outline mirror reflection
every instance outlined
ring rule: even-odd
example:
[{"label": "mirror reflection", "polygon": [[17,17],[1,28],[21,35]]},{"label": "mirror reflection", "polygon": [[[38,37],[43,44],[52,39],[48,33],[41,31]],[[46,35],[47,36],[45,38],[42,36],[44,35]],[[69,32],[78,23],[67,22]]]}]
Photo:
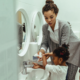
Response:
[{"label": "mirror reflection", "polygon": [[34,33],[34,37],[33,35],[34,39],[34,42],[37,42],[38,40],[40,29],[40,20],[38,15],[37,13],[35,20],[34,27],[34,31],[33,29]]},{"label": "mirror reflection", "polygon": [[17,18],[18,30],[18,36],[19,40],[18,38],[19,42],[18,40],[19,44],[19,50],[21,50],[23,48],[26,36],[26,20],[24,14],[20,11],[18,11],[17,14]]}]

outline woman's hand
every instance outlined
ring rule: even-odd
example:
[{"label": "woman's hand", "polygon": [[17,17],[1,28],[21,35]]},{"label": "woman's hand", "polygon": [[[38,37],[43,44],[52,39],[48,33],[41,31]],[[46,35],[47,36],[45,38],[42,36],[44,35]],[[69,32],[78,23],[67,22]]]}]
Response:
[{"label": "woman's hand", "polygon": [[[40,52],[43,54],[45,54],[45,51],[42,49],[39,51],[38,52],[37,54],[39,55]],[[37,61],[42,61],[42,57],[37,56],[39,57],[38,58],[39,60]]]},{"label": "woman's hand", "polygon": [[45,54],[45,51],[42,49],[39,51],[38,52],[37,54],[39,55],[40,52],[43,54]]},{"label": "woman's hand", "polygon": [[35,69],[40,68],[40,65],[36,64],[38,63],[33,63],[34,65],[35,66],[31,67]]}]

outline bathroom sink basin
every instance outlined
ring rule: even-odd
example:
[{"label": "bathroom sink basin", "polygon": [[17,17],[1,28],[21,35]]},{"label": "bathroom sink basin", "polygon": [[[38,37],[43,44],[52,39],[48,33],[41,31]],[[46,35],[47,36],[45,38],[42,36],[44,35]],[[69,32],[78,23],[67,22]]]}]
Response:
[{"label": "bathroom sink basin", "polygon": [[[42,69],[35,69],[27,76],[27,80],[45,80],[42,78],[46,78],[44,79],[47,80],[49,76],[49,72]],[[44,75],[44,73],[45,73],[45,74]]]}]

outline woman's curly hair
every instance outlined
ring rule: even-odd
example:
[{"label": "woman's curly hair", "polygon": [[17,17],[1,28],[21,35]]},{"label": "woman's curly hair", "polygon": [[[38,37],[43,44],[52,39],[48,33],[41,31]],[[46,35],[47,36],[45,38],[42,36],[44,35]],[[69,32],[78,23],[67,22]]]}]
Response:
[{"label": "woman's curly hair", "polygon": [[42,9],[42,11],[43,15],[45,11],[49,11],[50,10],[54,11],[55,15],[56,14],[60,11],[59,10],[56,4],[55,5],[53,0],[46,0],[46,3]]}]

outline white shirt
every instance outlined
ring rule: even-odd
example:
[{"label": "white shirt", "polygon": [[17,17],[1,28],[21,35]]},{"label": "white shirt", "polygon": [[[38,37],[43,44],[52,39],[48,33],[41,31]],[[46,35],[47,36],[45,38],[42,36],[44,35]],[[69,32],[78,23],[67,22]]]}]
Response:
[{"label": "white shirt", "polygon": [[[58,23],[58,19],[56,19],[56,23],[54,29],[54,33],[50,26],[48,27],[48,31],[50,31],[50,37],[52,41],[59,44],[58,34],[58,30],[59,26]],[[44,49],[42,50],[46,51],[42,46],[41,49]]]},{"label": "white shirt", "polygon": [[[49,80],[66,80],[67,70],[68,70],[68,66],[64,66],[56,65],[50,65],[48,64],[45,66],[45,70],[50,72],[51,74],[49,78]],[[41,79],[44,80],[46,79]],[[45,72],[45,74],[46,74],[46,73]]]}]

